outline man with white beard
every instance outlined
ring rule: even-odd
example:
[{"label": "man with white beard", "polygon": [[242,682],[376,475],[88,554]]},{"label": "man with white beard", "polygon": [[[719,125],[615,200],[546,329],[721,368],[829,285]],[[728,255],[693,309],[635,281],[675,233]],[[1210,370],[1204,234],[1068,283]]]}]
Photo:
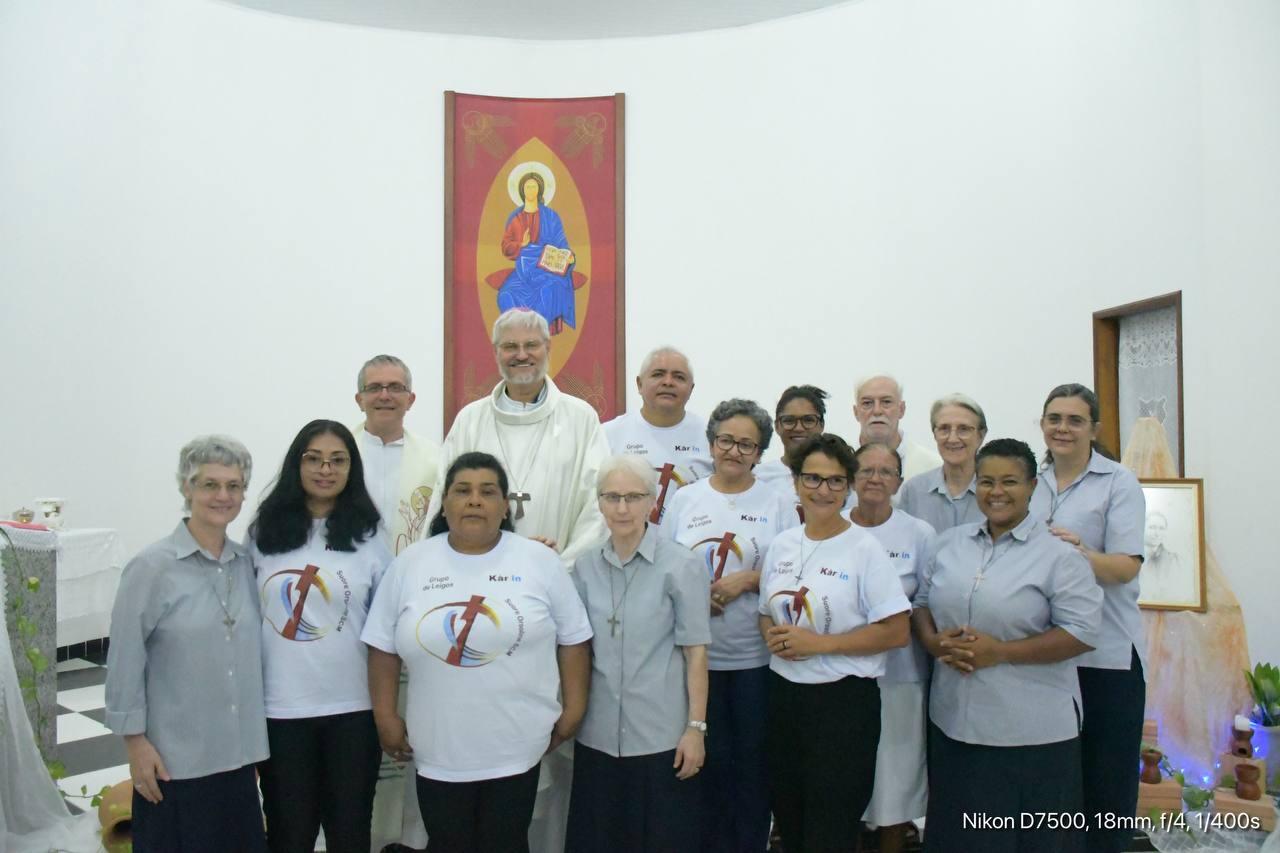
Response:
[{"label": "man with white beard", "polygon": [[860,426],[859,446],[871,443],[884,444],[898,453],[902,461],[901,477],[905,480],[940,466],[942,462],[941,457],[933,450],[906,440],[898,425],[905,414],[906,404],[902,395],[902,386],[894,377],[886,375],[874,375],[859,382],[855,389],[854,414]]}]

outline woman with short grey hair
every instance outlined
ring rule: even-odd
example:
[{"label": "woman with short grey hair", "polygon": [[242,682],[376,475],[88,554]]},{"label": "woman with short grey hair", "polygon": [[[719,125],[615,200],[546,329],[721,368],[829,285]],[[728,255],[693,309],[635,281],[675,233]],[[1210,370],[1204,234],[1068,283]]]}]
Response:
[{"label": "woman with short grey hair", "polygon": [[929,523],[939,534],[958,525],[983,521],[983,516],[976,503],[975,459],[987,433],[987,421],[982,408],[975,400],[963,394],[954,393],[935,400],[930,411],[931,427],[943,464],[937,468],[918,474],[906,481],[899,492],[898,505],[904,512]]},{"label": "woman with short grey hair", "polygon": [[251,563],[245,548],[227,537],[227,527],[240,513],[252,468],[251,456],[243,444],[230,437],[211,435],[192,440],[180,451],[177,478],[187,513],[171,534],[141,551],[124,569],[112,614],[106,688],[106,725],[125,739],[134,791],[132,810],[133,850],[138,852],[215,853],[223,850],[266,851],[254,766],[268,756],[261,660],[261,619]]},{"label": "woman with short grey hair", "polygon": [[763,709],[766,701],[769,654],[757,626],[758,589],[764,554],[775,535],[799,523],[792,498],[753,474],[772,437],[772,418],[756,402],[733,398],[717,405],[707,421],[713,466],[712,475],[680,489],[668,507],[661,526],[665,534],[694,552],[710,585],[712,644],[708,654],[709,678],[707,763],[700,849],[741,851],[766,849],[770,819],[764,746],[765,732]]},{"label": "woman with short grey hair", "polygon": [[586,715],[577,734],[566,853],[645,853],[656,850],[693,853],[702,849],[697,818],[701,797],[694,779],[704,766],[707,692],[707,645],[710,641],[709,590],[697,560],[686,549],[664,537],[648,520],[656,498],[657,472],[639,455],[615,455],[602,462],[597,479],[599,507],[610,532],[609,539],[578,557],[572,577],[592,623],[592,671]]}]

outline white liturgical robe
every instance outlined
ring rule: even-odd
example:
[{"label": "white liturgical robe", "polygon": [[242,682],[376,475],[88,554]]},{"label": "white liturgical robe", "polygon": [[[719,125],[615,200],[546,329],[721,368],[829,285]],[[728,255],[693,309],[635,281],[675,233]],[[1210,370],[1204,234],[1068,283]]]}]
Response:
[{"label": "white liturgical robe", "polygon": [[454,459],[465,452],[480,451],[496,456],[508,474],[510,492],[528,494],[524,501],[510,501],[515,532],[528,537],[539,536],[555,539],[563,564],[569,569],[578,555],[605,535],[596,495],[596,475],[600,464],[609,454],[609,447],[595,410],[582,400],[562,393],[548,377],[544,402],[519,412],[503,410],[497,402],[505,392],[505,382],[500,382],[490,396],[470,403],[459,412],[442,446],[437,483],[428,513],[430,520],[439,508],[447,472]]}]

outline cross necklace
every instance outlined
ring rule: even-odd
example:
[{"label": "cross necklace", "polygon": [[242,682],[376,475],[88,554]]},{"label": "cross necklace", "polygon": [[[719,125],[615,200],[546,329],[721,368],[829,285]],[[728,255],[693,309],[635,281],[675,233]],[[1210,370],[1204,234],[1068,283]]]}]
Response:
[{"label": "cross necklace", "polygon": [[982,582],[986,578],[988,569],[1000,558],[1006,555],[1012,549],[1015,540],[1009,533],[1009,542],[1003,550],[998,549],[998,543],[993,540],[991,546],[991,550],[975,573],[973,586],[968,597],[968,616],[966,624],[972,626],[973,614],[973,600],[977,593]]},{"label": "cross necklace", "polygon": [[212,580],[213,591],[220,607],[224,614],[223,623],[229,634],[236,623],[236,618],[231,615],[230,608],[234,585],[234,571],[220,565],[219,572],[226,572],[226,601],[219,594],[216,578]]},{"label": "cross necklace", "polygon": [[511,478],[511,483],[516,489],[507,495],[508,503],[515,501],[517,505],[514,520],[519,520],[525,517],[524,502],[532,500],[532,496],[521,487],[521,483],[527,482],[529,476],[537,459],[537,455],[547,431],[551,416],[549,415],[541,421],[537,439],[530,454],[523,475],[518,477],[503,442],[501,424],[495,421],[495,432],[505,467]]},{"label": "cross necklace", "polygon": [[614,601],[614,569],[610,569],[609,577],[610,581],[610,596],[612,607],[612,611],[607,621],[610,626],[610,636],[615,638],[617,628],[622,620],[618,618],[618,611],[623,607],[631,583],[639,567],[639,563],[625,580],[621,598]]}]

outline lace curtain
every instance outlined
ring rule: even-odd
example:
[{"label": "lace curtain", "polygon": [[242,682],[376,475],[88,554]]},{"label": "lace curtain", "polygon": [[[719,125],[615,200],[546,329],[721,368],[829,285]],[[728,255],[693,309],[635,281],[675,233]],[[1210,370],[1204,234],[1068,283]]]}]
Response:
[{"label": "lace curtain", "polygon": [[1122,455],[1136,420],[1140,417],[1154,417],[1164,428],[1172,457],[1176,460],[1180,458],[1180,438],[1176,307],[1171,306],[1122,317],[1119,323],[1118,377],[1119,419]]}]

